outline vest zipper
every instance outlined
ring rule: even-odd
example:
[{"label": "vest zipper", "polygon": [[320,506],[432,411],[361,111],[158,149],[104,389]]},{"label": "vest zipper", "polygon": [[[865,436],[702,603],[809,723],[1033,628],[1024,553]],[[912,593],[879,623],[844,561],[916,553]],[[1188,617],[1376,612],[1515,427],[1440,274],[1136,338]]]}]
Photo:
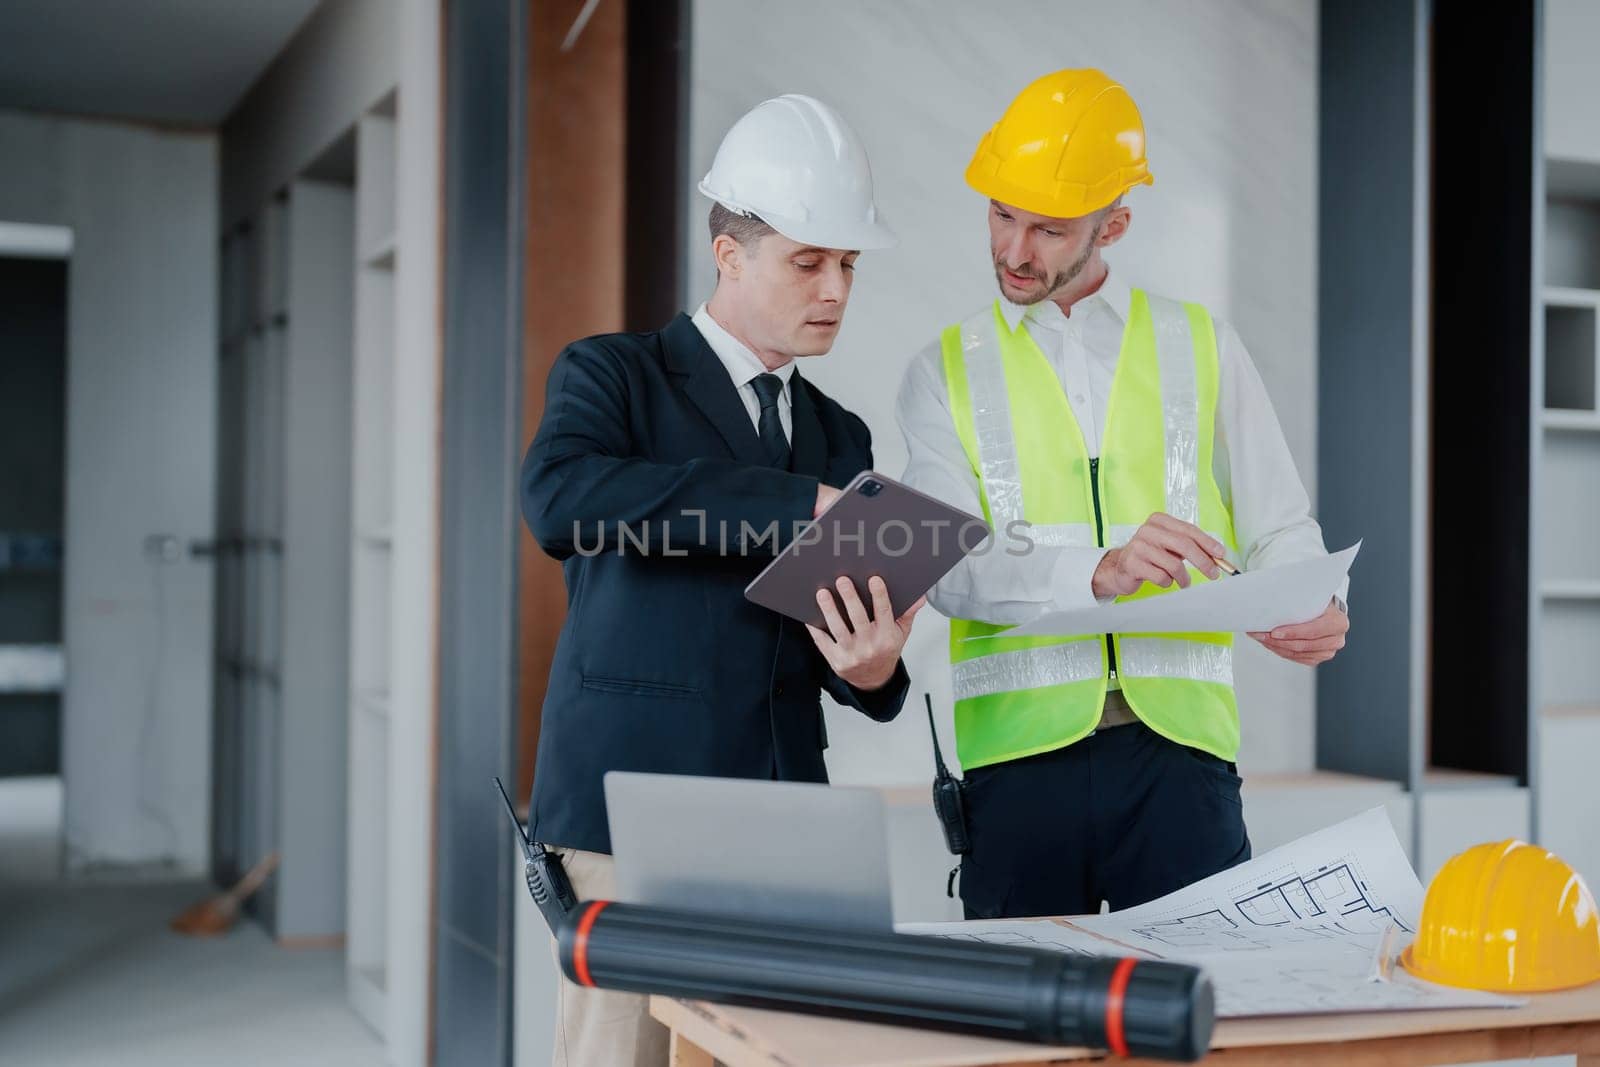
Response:
[{"label": "vest zipper", "polygon": [[[1091,488],[1095,521],[1097,544],[1106,548],[1098,477],[1099,457],[1090,458]],[[1112,635],[1108,633],[1105,637],[1108,659],[1109,675],[1114,678],[1117,674],[1117,666],[1116,653]]]}]

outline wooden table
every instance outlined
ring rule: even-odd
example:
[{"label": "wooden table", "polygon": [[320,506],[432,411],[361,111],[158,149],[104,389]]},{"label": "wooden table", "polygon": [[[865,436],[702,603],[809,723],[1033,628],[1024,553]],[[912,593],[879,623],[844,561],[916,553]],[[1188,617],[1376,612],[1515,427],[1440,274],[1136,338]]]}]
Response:
[{"label": "wooden table", "polygon": [[[1378,1067],[1451,1064],[1576,1054],[1578,1067],[1600,1067],[1600,982],[1581,989],[1535,996],[1526,1007],[1303,1016],[1219,1021],[1207,1063],[1309,1067]],[[651,998],[651,1014],[672,1030],[672,1067],[880,1067],[1004,1067],[1094,1059],[1096,1054],[1083,1049],[1059,1048],[658,997]],[[1122,1063],[1148,1065],[1158,1061],[1129,1059]]]}]

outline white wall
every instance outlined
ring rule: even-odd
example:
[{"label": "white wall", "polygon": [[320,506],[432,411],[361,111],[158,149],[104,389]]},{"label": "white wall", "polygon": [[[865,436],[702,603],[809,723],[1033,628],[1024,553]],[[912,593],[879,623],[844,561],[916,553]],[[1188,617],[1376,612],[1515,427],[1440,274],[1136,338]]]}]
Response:
[{"label": "white wall", "polygon": [[71,227],[75,236],[68,283],[67,471],[64,624],[68,669],[63,701],[65,825],[69,864],[136,863],[170,858],[189,871],[205,869],[209,850],[212,567],[207,560],[149,563],[142,553],[147,535],[173,534],[183,542],[210,539],[214,527],[216,382],[217,162],[214,136],[0,111],[0,219]]},{"label": "white wall", "polygon": [[[1128,279],[1157,291],[1206,303],[1237,326],[1266,381],[1299,469],[1315,499],[1315,313],[1317,4],[1312,0],[1271,4],[1143,2],[1100,5],[1041,0],[999,6],[928,0],[862,4],[841,0],[796,5],[773,0],[698,0],[694,7],[691,86],[690,188],[703,175],[725,130],[746,108],[782,92],[807,92],[840,107],[871,151],[881,207],[902,240],[897,249],[864,255],[840,339],[829,357],[806,362],[804,373],[865,418],[874,431],[877,468],[895,476],[904,469],[906,453],[893,417],[894,396],[908,359],[946,326],[993,299],[982,201],[961,178],[977,140],[1028,80],[1064,66],[1099,66],[1126,83],[1144,113],[1155,185],[1129,194],[1134,228],[1108,258]],[[932,776],[919,693],[929,687],[948,730],[947,623],[929,610],[920,617],[907,654],[918,704],[888,728],[830,708],[830,766],[836,782],[917,783]],[[1310,769],[1314,736],[1312,675],[1241,640],[1237,673],[1245,735],[1241,759],[1246,773]],[[709,295],[714,275],[702,236],[709,203],[695,193],[688,204],[690,306]]]}]

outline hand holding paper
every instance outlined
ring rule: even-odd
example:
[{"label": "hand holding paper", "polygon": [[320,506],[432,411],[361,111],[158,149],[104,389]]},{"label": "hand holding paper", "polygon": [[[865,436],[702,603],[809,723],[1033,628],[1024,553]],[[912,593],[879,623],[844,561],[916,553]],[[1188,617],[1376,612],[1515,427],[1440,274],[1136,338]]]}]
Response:
[{"label": "hand holding paper", "polygon": [[1006,636],[1056,635],[1061,636],[1114,633],[1265,632],[1319,618],[1342,583],[1360,547],[1360,542],[1336,554],[1260,571],[1251,571],[1158,596],[1048,614],[1005,632]]},{"label": "hand holding paper", "polygon": [[1269,632],[1252,632],[1248,635],[1280,657],[1308,666],[1314,666],[1332,659],[1337,652],[1344,647],[1346,634],[1350,626],[1348,616],[1337,606],[1331,603],[1318,617],[1302,623],[1277,627]]}]

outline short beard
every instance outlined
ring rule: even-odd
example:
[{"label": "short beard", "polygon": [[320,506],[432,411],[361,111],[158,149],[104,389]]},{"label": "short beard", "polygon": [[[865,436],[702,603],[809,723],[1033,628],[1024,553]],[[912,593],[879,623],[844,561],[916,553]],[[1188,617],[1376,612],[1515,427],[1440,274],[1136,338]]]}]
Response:
[{"label": "short beard", "polygon": [[[1102,224],[1097,223],[1082,255],[1074,262],[1053,277],[1042,294],[1021,306],[1030,306],[1051,298],[1078,277],[1083,271],[1092,257],[1101,233]],[[1002,271],[1011,268],[1003,267],[997,257],[994,264],[997,280],[1004,287]],[[1013,270],[1011,271],[1024,277],[1039,278],[1036,274]]]}]

